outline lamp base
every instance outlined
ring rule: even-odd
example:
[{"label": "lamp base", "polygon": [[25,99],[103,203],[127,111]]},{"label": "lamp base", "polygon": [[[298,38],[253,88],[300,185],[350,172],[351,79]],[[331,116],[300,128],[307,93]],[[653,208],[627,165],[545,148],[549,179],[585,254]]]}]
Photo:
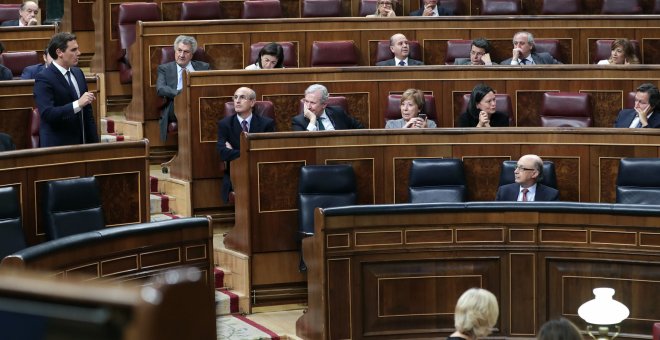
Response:
[{"label": "lamp base", "polygon": [[592,325],[587,325],[587,332],[589,336],[595,340],[612,340],[618,336],[620,332],[620,325],[614,325],[615,330],[614,334],[610,336],[610,325],[597,325],[597,332],[595,335],[593,331]]}]

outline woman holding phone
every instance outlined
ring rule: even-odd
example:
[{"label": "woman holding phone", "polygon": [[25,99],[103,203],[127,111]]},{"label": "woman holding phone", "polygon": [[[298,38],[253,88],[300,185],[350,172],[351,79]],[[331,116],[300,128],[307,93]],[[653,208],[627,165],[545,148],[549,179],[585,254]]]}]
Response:
[{"label": "woman holding phone", "polygon": [[458,121],[458,127],[505,127],[509,126],[509,119],[507,114],[497,111],[496,110],[496,98],[494,90],[485,84],[478,84],[473,88],[467,110],[460,115]]},{"label": "woman holding phone", "polygon": [[601,65],[616,64],[626,64],[624,65],[633,64],[640,64],[639,60],[635,54],[635,50],[633,45],[629,40],[624,38],[625,39],[618,39],[613,41],[611,45],[611,55],[609,59],[600,60],[597,64]]},{"label": "woman holding phone", "polygon": [[401,119],[391,120],[387,121],[385,128],[433,128],[437,127],[436,123],[433,120],[427,119],[426,114],[423,113],[423,109],[425,104],[424,95],[422,91],[417,89],[408,89],[402,94],[400,102]]}]

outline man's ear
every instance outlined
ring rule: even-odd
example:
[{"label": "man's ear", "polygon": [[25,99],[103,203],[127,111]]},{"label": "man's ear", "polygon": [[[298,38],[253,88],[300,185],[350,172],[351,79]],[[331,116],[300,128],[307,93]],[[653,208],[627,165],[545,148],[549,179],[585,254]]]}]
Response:
[{"label": "man's ear", "polygon": [[390,44],[390,49],[392,53],[396,52],[394,50],[394,46],[391,46]]}]

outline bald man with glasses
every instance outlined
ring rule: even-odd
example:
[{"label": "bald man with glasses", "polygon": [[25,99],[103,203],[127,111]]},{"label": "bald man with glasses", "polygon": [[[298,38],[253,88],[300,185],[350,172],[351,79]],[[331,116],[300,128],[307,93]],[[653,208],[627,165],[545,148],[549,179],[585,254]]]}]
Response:
[{"label": "bald man with glasses", "polygon": [[500,186],[497,192],[496,201],[518,201],[522,202],[535,201],[555,201],[559,200],[559,191],[553,188],[538,183],[543,177],[543,160],[537,155],[530,154],[522,156],[518,161],[514,171],[515,183]]}]

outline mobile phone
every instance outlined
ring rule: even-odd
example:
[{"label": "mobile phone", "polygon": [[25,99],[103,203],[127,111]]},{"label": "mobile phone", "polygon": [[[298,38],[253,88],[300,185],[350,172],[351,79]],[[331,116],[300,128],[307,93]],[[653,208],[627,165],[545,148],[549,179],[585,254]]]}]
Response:
[{"label": "mobile phone", "polygon": [[418,117],[419,118],[423,120],[426,120],[427,118],[426,114],[419,114]]}]

